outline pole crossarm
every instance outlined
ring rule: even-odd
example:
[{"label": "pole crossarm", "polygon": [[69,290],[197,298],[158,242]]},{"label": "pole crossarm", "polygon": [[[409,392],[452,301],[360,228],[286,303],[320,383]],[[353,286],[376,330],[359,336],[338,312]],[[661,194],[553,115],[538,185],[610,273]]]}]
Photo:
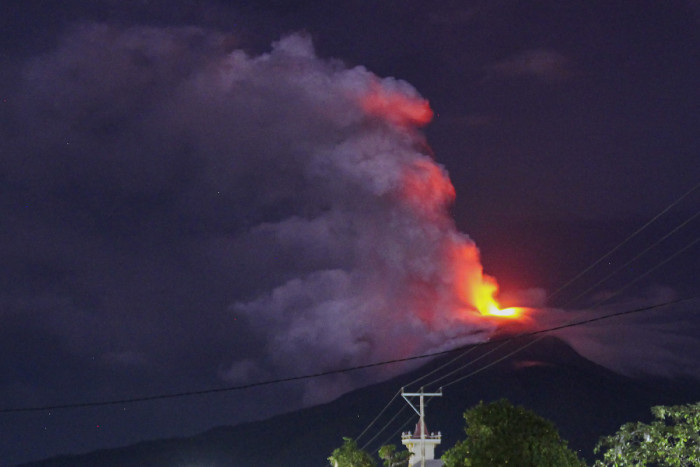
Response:
[{"label": "pole crossarm", "polygon": [[[424,416],[425,418],[425,406],[424,401],[425,397],[438,397],[443,396],[441,387],[437,393],[425,393],[421,387],[420,392],[414,393],[406,393],[402,387],[401,394],[402,396],[411,407],[419,416],[419,422],[421,445],[420,443],[421,451],[421,467],[425,467],[425,442],[426,438]],[[409,399],[409,397],[420,397],[419,409],[413,404]]]},{"label": "pole crossarm", "polygon": [[405,393],[403,387],[401,393],[402,396],[413,410],[419,415],[422,419],[423,415],[421,412],[409,399],[409,397],[442,397],[442,388],[439,389],[439,392],[433,393],[426,393],[421,391],[417,393]]}]

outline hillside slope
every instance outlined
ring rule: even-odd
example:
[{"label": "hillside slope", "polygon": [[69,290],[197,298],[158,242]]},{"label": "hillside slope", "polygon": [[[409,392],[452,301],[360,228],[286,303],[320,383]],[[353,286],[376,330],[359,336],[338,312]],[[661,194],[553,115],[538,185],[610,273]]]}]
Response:
[{"label": "hillside slope", "polygon": [[[430,430],[443,432],[443,442],[438,451],[438,455],[463,435],[462,411],[481,400],[488,401],[504,397],[554,421],[571,446],[590,460],[593,446],[600,435],[611,433],[626,421],[650,419],[649,407],[653,405],[686,403],[700,400],[700,382],[656,379],[636,379],[614,373],[583,358],[557,338],[547,337],[515,355],[474,376],[447,387],[442,398],[434,398],[428,408],[427,423]],[[122,448],[98,451],[78,456],[64,456],[24,465],[28,467],[83,467],[99,465],[104,467],[142,465],[170,467],[195,465],[253,467],[268,466],[311,467],[327,465],[326,458],[342,441],[342,436],[357,436],[402,386],[453,358],[450,354],[427,364],[420,369],[388,381],[351,392],[327,404],[281,415],[262,421],[216,428],[192,437],[144,442]],[[523,344],[522,339],[502,348],[452,378],[465,374]],[[400,444],[400,435],[390,436],[400,427],[393,425],[369,446],[373,450],[386,443]],[[383,426],[405,403],[399,398],[374,429]],[[489,350],[489,345],[454,364],[459,365]],[[405,410],[397,420],[405,420],[411,413]],[[375,434],[370,431],[360,442],[365,442]],[[410,421],[403,429],[412,429]]]}]

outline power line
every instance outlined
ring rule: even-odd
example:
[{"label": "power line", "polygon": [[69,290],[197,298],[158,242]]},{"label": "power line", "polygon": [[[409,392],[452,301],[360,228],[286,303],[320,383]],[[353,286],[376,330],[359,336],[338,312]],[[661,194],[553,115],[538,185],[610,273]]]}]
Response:
[{"label": "power line", "polygon": [[[568,301],[565,306],[574,302],[594,289],[625,268],[679,230],[689,223],[691,221],[700,215],[700,210],[677,226],[655,242],[650,245],[631,259],[623,264],[619,267],[584,291]],[[672,257],[648,271],[650,272],[664,264],[689,247],[687,247],[676,253]],[[642,276],[635,280],[639,280]]]},{"label": "power line", "polygon": [[[432,386],[456,373],[472,365],[480,360],[497,351],[510,342],[510,340],[504,340],[493,348],[487,352],[485,352],[478,357],[470,361],[456,369],[449,372],[442,376],[427,383],[426,382],[426,386]],[[514,339],[520,336],[513,336]]]},{"label": "power line", "polygon": [[677,251],[672,255],[649,269],[644,273],[640,275],[635,279],[629,282],[612,294],[595,304],[594,307],[600,306],[601,304],[606,302],[618,295],[623,291],[637,282],[647,276],[660,267],[664,265],[669,262],[682,253],[691,248],[700,241],[700,236],[693,241],[681,249]]},{"label": "power line", "polygon": [[[670,204],[621,242],[548,296],[547,300],[557,295],[587,273],[597,265],[647,228],[667,212],[700,187],[700,182]],[[697,212],[619,268],[573,299],[569,300],[567,304],[572,302],[594,289],[625,267],[633,262],[686,225],[700,214]],[[427,384],[432,385],[472,365],[483,358],[495,352],[511,340],[521,337],[532,335],[532,333],[524,333],[508,339],[493,349],[438,378]],[[454,384],[483,371],[519,352],[541,340],[544,336],[529,342],[498,359],[482,367],[443,386]],[[614,296],[668,262],[697,243],[697,239],[632,281],[616,291]],[[409,386],[445,368],[474,350],[479,345],[473,345],[455,358],[411,382]],[[396,393],[389,402],[375,418],[369,424],[358,437],[363,436],[388,408],[398,395]],[[557,329],[578,325],[571,320]],[[611,298],[609,297],[594,306],[598,306]],[[619,315],[615,314],[599,318],[603,319]],[[380,434],[386,426],[379,431]],[[546,333],[552,330],[545,330]]]},{"label": "power line", "polygon": [[[403,431],[404,427],[409,427],[409,432],[411,426],[414,419],[421,420],[416,413],[412,412],[409,418],[405,419],[394,432],[390,435],[384,438],[384,441],[378,445],[380,447],[384,445],[389,444],[392,439],[395,439],[398,434]],[[375,436],[369,441],[362,446],[362,449],[365,450],[370,446],[371,441],[375,439],[383,432],[388,429],[390,424],[408,405],[403,405],[397,414],[379,430]],[[430,405],[430,399],[424,403],[426,408]]]},{"label": "power line", "polygon": [[567,328],[583,325],[616,317],[638,313],[697,299],[699,296],[694,296],[629,310],[622,311],[539,330],[485,342],[469,344],[451,349],[396,359],[387,360],[322,372],[250,383],[240,385],[191,391],[109,400],[28,407],[8,408],[0,409],[0,413],[32,412],[54,410],[107,406],[195,396],[235,391],[283,383],[310,379],[403,362],[430,358],[455,352],[463,351],[471,347],[481,346],[513,340],[519,338],[538,335]]},{"label": "power line", "polygon": [[672,302],[668,302],[647,307],[623,311],[575,322],[570,321],[562,325],[555,327],[542,330],[519,334],[502,340],[500,344],[495,348],[483,354],[476,359],[428,383],[427,386],[431,386],[455,373],[469,366],[478,360],[494,352],[510,342],[520,338],[540,335],[535,339],[531,340],[493,361],[463,376],[457,378],[449,382],[441,384],[440,387],[445,388],[457,383],[482,372],[505,360],[540,341],[546,337],[546,333],[554,331],[599,321],[619,316],[646,311],[664,306],[691,300],[698,297],[692,297],[690,298],[677,300]]},{"label": "power line", "polygon": [[[592,308],[597,307],[616,296],[629,287],[650,274],[655,270],[669,262],[682,253],[691,248],[700,241],[700,236],[669,257],[659,263],[623,286],[609,296],[595,304]],[[545,336],[542,336],[530,341],[492,362],[468,374],[442,385],[442,387],[447,387],[481,372],[493,366],[532,345],[540,341]],[[674,233],[700,214],[700,211],[682,223],[659,240],[637,255],[631,260],[624,264],[627,265],[634,261],[662,241]],[[471,365],[474,362],[470,362],[456,369],[445,375],[428,383],[428,385],[434,384]],[[697,188],[699,184],[670,206],[675,204]],[[587,292],[606,280],[610,275],[587,290]],[[573,320],[569,320],[563,327],[567,327],[573,323]],[[502,345],[483,355],[480,358],[493,352],[502,346]],[[533,334],[522,334],[513,338],[516,338]],[[614,249],[616,249],[627,241],[630,237]],[[657,218],[663,214],[663,212],[655,217]],[[577,276],[574,280],[582,275],[583,273]],[[641,228],[633,236],[642,230]],[[652,219],[647,225],[653,221]],[[566,285],[559,289],[563,289]],[[617,272],[616,270],[611,275]]]},{"label": "power line", "polygon": [[400,391],[397,391],[391,399],[384,407],[379,413],[368,425],[355,439],[358,440],[366,433],[373,424],[377,422],[377,421],[383,414],[397,397],[400,393]]},{"label": "power line", "polygon": [[390,435],[386,437],[380,446],[386,445],[390,443],[392,439],[395,439],[399,433],[403,431],[404,427],[412,423],[414,419],[418,418],[417,415],[412,414],[412,415],[401,424],[398,429],[397,429]]},{"label": "power line", "polygon": [[[433,374],[447,367],[458,360],[464,357],[476,349],[478,347],[470,347],[462,353],[451,360],[440,366],[421,376],[406,384],[405,387],[409,387],[415,384]],[[477,361],[483,357],[483,355],[474,359],[467,364],[471,364]]]},{"label": "power line", "polygon": [[[645,277],[657,269],[692,247],[700,241],[700,236],[693,241],[670,256],[623,286],[612,294],[596,303],[592,308],[597,307],[616,296],[629,287]],[[543,339],[544,335],[526,343],[507,354],[468,374],[442,385],[442,387],[446,387],[470,377],[483,371],[536,343]],[[470,362],[431,382],[426,385],[432,385],[471,365],[474,362]],[[574,325],[578,325],[572,319],[560,327],[560,329]],[[506,343],[504,343],[481,356],[479,359],[492,353]],[[533,333],[525,333],[513,337],[513,339],[524,336],[531,336]],[[603,320],[610,315],[604,315]],[[626,314],[626,312],[621,313]]]},{"label": "power line", "polygon": [[689,195],[700,187],[700,183],[698,183],[680,197],[674,201],[626,238],[620,243],[595,261],[590,265],[575,276],[548,296],[547,298],[550,299],[557,295],[596,266],[605,259],[611,255],[633,238],[635,237],[672,208]]},{"label": "power line", "polygon": [[[546,337],[545,335],[542,335],[537,338],[533,340],[528,342],[505,355],[476,370],[475,370],[468,374],[458,378],[452,381],[442,385],[443,388],[450,386],[458,382],[468,378],[482,372],[506,359],[532,345],[538,342]],[[573,325],[569,324],[558,327],[558,329],[562,329],[566,327],[570,327]],[[518,337],[522,337],[525,335],[517,336]],[[542,332],[548,332],[547,330]]]},{"label": "power line", "polygon": [[[617,290],[616,292],[595,304],[593,308],[598,306],[621,293],[625,289],[642,279],[655,270],[667,263],[680,254],[692,247],[700,241],[700,236],[693,241],[666,259]],[[442,387],[447,387],[481,372],[493,366],[545,338],[544,334],[539,337],[526,343],[505,355],[474,371],[450,382],[442,385]],[[470,365],[471,364],[467,364],[427,384],[434,384]],[[581,323],[571,320],[566,323],[558,327],[557,329],[562,329],[575,326]],[[530,336],[551,331],[556,329],[549,329],[548,330],[532,333],[524,333],[513,337],[513,339],[525,336]],[[587,320],[586,323],[597,321],[613,316],[614,315],[604,315],[604,316]],[[629,310],[613,314],[617,316],[629,314]],[[485,354],[486,355],[493,353],[495,349]],[[630,310],[635,313],[638,310]]]},{"label": "power line", "polygon": [[[361,447],[361,449],[366,449],[383,431],[387,429],[390,424],[405,410],[407,406],[404,405],[376,434]],[[414,417],[412,413],[411,418]],[[402,428],[405,425],[401,425]]]},{"label": "power line", "polygon": [[[623,268],[635,261],[651,249],[656,246],[686,225],[698,216],[700,211],[691,216],[615,271],[586,290],[586,294]],[[445,387],[451,385],[482,372],[530,346],[540,341],[544,335],[519,347],[505,355],[468,374],[441,386]],[[700,239],[696,239],[646,272],[617,290],[614,294],[599,302],[595,306],[599,306],[649,274],[673,259],[696,244]],[[509,339],[504,341],[499,345],[485,353],[461,366],[431,381],[426,385],[431,386],[461,371],[498,350],[511,341]],[[699,184],[689,191],[629,237],[611,251],[588,268],[589,270],[649,225],[674,205],[700,186]],[[412,381],[409,386],[430,376],[447,367],[473,351],[478,346],[472,346],[451,360]],[[362,432],[357,439],[364,435],[389,407],[397,395],[395,394],[389,402],[382,410],[380,414],[376,416]],[[559,289],[558,293],[584,274],[587,269]],[[532,335],[531,332],[514,336],[511,339]],[[577,324],[570,320],[563,327]],[[579,298],[582,294],[567,302],[569,303]],[[386,426],[379,432],[384,430]]]},{"label": "power line", "polygon": [[[470,353],[476,349],[476,346],[472,346],[452,359],[427,373],[418,377],[404,386],[409,387],[433,374],[447,367]],[[359,441],[366,432],[371,428],[399,395],[401,391],[397,391],[392,398],[381,411],[365,428],[355,439]],[[482,356],[470,361],[469,365],[484,357]],[[386,426],[379,431],[380,434],[386,427]],[[365,445],[363,449],[367,446]]]},{"label": "power line", "polygon": [[[528,333],[512,337],[515,339],[520,337],[531,336],[541,334],[540,336],[526,343],[505,355],[470,373],[440,386],[444,388],[450,386],[481,372],[495,365],[545,338],[545,333],[553,331],[590,323],[607,319],[616,316],[620,316],[648,310],[671,304],[693,299],[694,298],[677,300],[673,302],[656,305],[642,309],[635,309],[588,319],[583,322],[570,322],[555,328]],[[700,239],[697,240],[685,248],[684,250],[697,243]]]}]

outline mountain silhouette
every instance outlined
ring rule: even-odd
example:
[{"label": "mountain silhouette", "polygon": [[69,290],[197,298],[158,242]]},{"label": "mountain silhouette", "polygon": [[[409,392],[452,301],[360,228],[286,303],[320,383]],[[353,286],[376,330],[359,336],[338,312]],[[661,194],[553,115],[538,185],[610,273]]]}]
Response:
[{"label": "mountain silhouette", "polygon": [[[437,457],[464,435],[463,411],[479,402],[505,398],[553,421],[571,448],[590,461],[593,457],[592,450],[599,436],[612,433],[627,421],[650,421],[650,406],[688,403],[700,400],[700,382],[695,380],[634,377],[618,374],[581,357],[567,344],[555,337],[549,336],[532,343],[532,337],[515,339],[498,349],[496,344],[484,345],[445,368],[429,376],[425,381],[429,381],[493,350],[480,361],[425,389],[434,390],[444,383],[443,397],[430,398],[426,419],[428,430],[442,433],[442,443],[436,451]],[[428,362],[420,368],[392,379],[356,390],[328,403],[258,421],[214,428],[192,437],[147,441],[120,448],[101,450],[79,455],[67,455],[22,465],[29,467],[194,466],[226,466],[249,467],[274,466],[297,467],[324,467],[333,449],[341,445],[343,436],[357,437],[403,386],[454,359],[455,353]],[[412,410],[408,407],[389,427],[372,441],[367,449],[374,452],[383,444],[401,444],[400,431],[413,431],[417,417],[409,420]],[[363,446],[405,403],[399,396],[386,412],[358,442]],[[457,383],[449,384],[458,378],[483,367],[527,343],[532,345],[480,372]],[[418,390],[420,383],[406,389]]]}]

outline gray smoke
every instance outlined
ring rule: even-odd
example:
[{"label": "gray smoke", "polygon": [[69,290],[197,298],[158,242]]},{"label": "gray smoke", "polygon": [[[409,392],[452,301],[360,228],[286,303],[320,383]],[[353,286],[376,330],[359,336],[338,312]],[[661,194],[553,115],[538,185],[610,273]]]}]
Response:
[{"label": "gray smoke", "polygon": [[[31,319],[36,332],[51,334],[73,359],[94,358],[103,365],[133,371],[143,368],[176,373],[197,371],[230,383],[313,372],[417,354],[482,339],[494,325],[478,318],[471,292],[484,284],[478,252],[470,239],[456,230],[447,209],[455,194],[444,169],[432,159],[419,129],[432,115],[427,103],[408,83],[317,57],[307,36],[291,35],[274,44],[271,51],[254,57],[235,47],[235,38],[198,29],[117,28],[103,25],[84,25],[65,37],[57,48],[27,63],[2,129],[9,146],[2,164],[4,180],[18,192],[7,212],[16,228],[4,235],[3,254],[16,259],[15,269],[30,259],[53,274],[40,289],[41,301],[28,305],[22,287],[6,294],[6,310],[22,323]],[[369,379],[389,376],[407,367],[395,365],[390,369],[310,383],[304,397],[308,403],[328,398]]]},{"label": "gray smoke", "polygon": [[[478,311],[496,284],[482,273],[478,250],[467,236],[457,231],[447,209],[455,194],[444,168],[433,160],[420,129],[432,116],[428,104],[409,83],[317,57],[309,39],[300,33],[283,38],[266,53],[254,55],[237,48],[235,37],[194,28],[123,28],[92,24],[74,28],[55,48],[23,64],[19,80],[10,84],[0,123],[3,145],[0,172],[4,189],[2,216],[12,228],[0,232],[0,251],[5,263],[0,299],[8,361],[39,361],[47,355],[59,355],[64,366],[40,365],[35,382],[9,376],[3,387],[6,400],[24,406],[27,393],[40,399],[82,390],[100,394],[133,395],[132,380],[153,392],[172,390],[171,381],[180,381],[188,389],[318,372],[423,353],[487,339],[496,322],[482,319]],[[309,382],[297,395],[305,404],[329,399],[353,387],[404,371],[408,366],[396,365]],[[570,333],[569,340],[582,350],[605,334],[599,327],[592,335]],[[625,369],[611,355],[613,345],[586,352],[615,368]],[[540,304],[542,293],[534,293],[526,301]]]}]

